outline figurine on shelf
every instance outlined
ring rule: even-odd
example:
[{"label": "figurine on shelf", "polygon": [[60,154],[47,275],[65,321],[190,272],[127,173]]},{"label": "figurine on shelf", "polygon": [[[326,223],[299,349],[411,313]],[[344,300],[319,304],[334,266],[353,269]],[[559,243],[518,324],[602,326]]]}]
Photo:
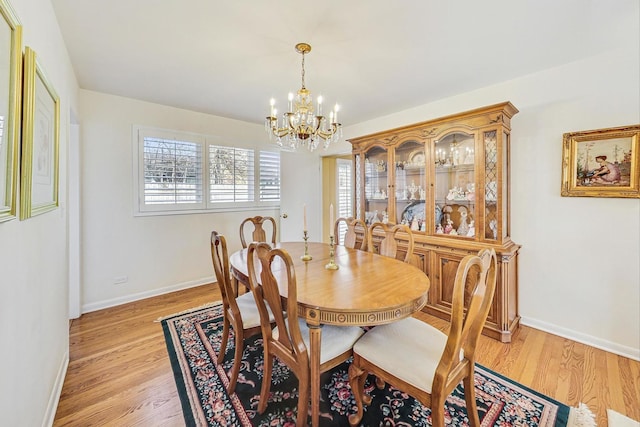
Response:
[{"label": "figurine on shelf", "polygon": [[453,228],[453,222],[451,219],[447,219],[447,222],[444,228],[444,234],[449,234],[452,232]]},{"label": "figurine on shelf", "polygon": [[466,236],[469,229],[469,224],[467,223],[468,215],[468,211],[466,207],[465,206],[461,206],[457,209],[460,214],[460,224],[457,230],[457,234],[459,235]]},{"label": "figurine on shelf", "polygon": [[446,223],[450,220],[453,209],[450,205],[445,205],[442,210],[443,214],[444,221],[442,222]]},{"label": "figurine on shelf", "polygon": [[438,234],[444,234],[444,231],[442,225],[438,223],[436,226],[436,230],[435,233]]},{"label": "figurine on shelf", "polygon": [[420,201],[421,200],[425,200],[426,198],[426,190],[419,186]]},{"label": "figurine on shelf", "polygon": [[381,192],[381,197],[382,199],[386,199],[387,198],[387,194],[385,190],[383,189],[381,189],[380,194]]},{"label": "figurine on shelf", "polygon": [[417,216],[414,216],[412,221],[410,229],[416,231],[420,230],[419,229],[419,226]]},{"label": "figurine on shelf", "polygon": [[420,231],[422,231],[422,232],[426,231],[426,222],[427,221],[423,220],[420,225]]},{"label": "figurine on shelf", "polygon": [[388,222],[388,213],[386,209],[383,212],[382,223],[387,224]]},{"label": "figurine on shelf", "polygon": [[372,222],[378,222],[380,219],[379,215],[379,211],[377,210],[375,210],[374,213],[372,220]]},{"label": "figurine on shelf", "polygon": [[474,220],[471,220],[470,223],[469,228],[466,235],[468,237],[474,237],[475,235],[475,225]]},{"label": "figurine on shelf", "polygon": [[376,162],[376,166],[377,172],[385,172],[386,170],[386,165],[384,161],[383,160],[379,160]]},{"label": "figurine on shelf", "polygon": [[468,185],[467,183],[467,188],[466,199],[470,201],[476,200],[475,199],[475,183],[469,183]]},{"label": "figurine on shelf", "polygon": [[415,181],[412,181],[411,186],[410,184],[407,188],[410,194],[409,199],[412,200],[416,200],[416,193],[418,190],[420,188],[415,185]]}]

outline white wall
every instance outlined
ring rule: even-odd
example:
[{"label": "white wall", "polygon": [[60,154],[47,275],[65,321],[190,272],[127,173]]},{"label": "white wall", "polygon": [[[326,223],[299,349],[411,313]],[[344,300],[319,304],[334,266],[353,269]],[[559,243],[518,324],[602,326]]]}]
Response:
[{"label": "white wall", "polygon": [[[640,199],[572,198],[560,196],[563,133],[640,123],[640,29],[636,11],[635,20],[621,26],[626,36],[618,48],[587,59],[433,103],[344,129],[345,139],[419,122],[508,100],[521,111],[512,119],[512,211],[512,240],[522,245],[519,260],[519,305],[522,323],[640,360]],[[337,152],[350,148],[346,141],[331,150]]]},{"label": "white wall", "polygon": [[[138,125],[192,132],[220,137],[220,143],[243,147],[265,148],[267,137],[262,126],[84,90],[80,90],[82,155],[82,191],[81,195],[82,227],[82,311],[86,312],[141,298],[213,281],[214,275],[210,255],[210,233],[214,229],[226,235],[230,253],[240,248],[239,223],[246,217],[258,215],[279,217],[279,209],[253,210],[238,212],[193,214],[162,216],[134,216],[132,158],[132,126]],[[302,207],[290,211],[288,222],[296,221],[297,210],[302,215]],[[116,277],[128,276],[128,283],[114,284]],[[283,153],[285,157],[300,157],[298,153]],[[283,162],[295,165],[296,161]]]},{"label": "white wall", "polygon": [[69,122],[69,111],[77,105],[77,85],[50,1],[46,0],[10,0],[23,26],[23,45],[34,49],[45,73],[60,97],[61,115],[60,154],[60,207],[53,211],[22,221],[14,220],[0,224],[0,340],[2,350],[0,354],[0,426],[33,426],[46,425],[52,422],[68,358],[68,312],[67,295],[68,260],[67,221],[67,169]]}]

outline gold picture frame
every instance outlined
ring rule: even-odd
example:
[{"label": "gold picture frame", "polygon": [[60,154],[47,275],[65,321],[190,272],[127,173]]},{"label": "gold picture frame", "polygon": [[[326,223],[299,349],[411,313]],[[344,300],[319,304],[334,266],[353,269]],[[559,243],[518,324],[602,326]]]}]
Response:
[{"label": "gold picture frame", "polygon": [[17,201],[17,188],[19,167],[18,162],[21,108],[21,83],[22,27],[18,18],[8,2],[0,0],[0,140],[0,222],[16,219]]},{"label": "gold picture frame", "polygon": [[567,133],[563,134],[563,152],[561,196],[597,197],[640,198],[640,125],[631,125],[619,127]]},{"label": "gold picture frame", "polygon": [[24,76],[22,146],[21,203],[20,219],[24,219],[56,209],[59,203],[58,199],[59,161],[59,139],[60,105],[59,97],[46,77],[37,59],[35,51],[26,46],[24,56]]}]

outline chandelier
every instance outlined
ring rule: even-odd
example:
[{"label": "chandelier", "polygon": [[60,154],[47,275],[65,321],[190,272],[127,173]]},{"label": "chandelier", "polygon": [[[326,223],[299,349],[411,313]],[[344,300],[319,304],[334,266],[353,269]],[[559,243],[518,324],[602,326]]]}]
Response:
[{"label": "chandelier", "polygon": [[296,51],[302,55],[301,87],[296,94],[288,93],[288,111],[283,114],[279,126],[275,104],[275,99],[270,99],[270,115],[266,117],[265,128],[269,134],[270,139],[275,136],[278,145],[295,149],[301,146],[305,146],[311,151],[315,150],[321,141],[325,149],[333,142],[337,141],[341,135],[341,125],[338,121],[338,115],[339,105],[335,105],[329,116],[329,124],[322,114],[322,96],[318,96],[316,102],[316,111],[314,112],[313,98],[310,92],[305,86],[305,55],[311,51],[311,46],[306,43],[298,43],[295,47]]}]

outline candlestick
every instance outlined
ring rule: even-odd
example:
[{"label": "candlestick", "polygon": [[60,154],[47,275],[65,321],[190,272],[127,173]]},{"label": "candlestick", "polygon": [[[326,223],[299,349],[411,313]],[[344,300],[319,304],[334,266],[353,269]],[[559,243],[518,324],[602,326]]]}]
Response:
[{"label": "candlestick", "polygon": [[307,229],[308,231],[307,224],[306,205],[307,204],[303,204],[303,230],[306,234]]},{"label": "candlestick", "polygon": [[325,269],[334,270],[340,269],[339,268],[339,264],[338,266],[335,262],[335,246],[334,237],[332,234],[330,237],[330,253],[329,251],[330,258],[329,263],[325,264]]},{"label": "candlestick", "polygon": [[333,204],[330,204],[330,213],[329,219],[330,233],[330,237],[333,237],[334,235],[334,230],[333,232],[334,226],[334,211]]},{"label": "candlestick", "polygon": [[304,230],[304,236],[303,234],[304,244],[304,253],[301,257],[302,260],[304,261],[308,261],[312,259],[312,257],[308,252],[308,244],[307,242],[308,238],[308,234],[307,230]]}]

